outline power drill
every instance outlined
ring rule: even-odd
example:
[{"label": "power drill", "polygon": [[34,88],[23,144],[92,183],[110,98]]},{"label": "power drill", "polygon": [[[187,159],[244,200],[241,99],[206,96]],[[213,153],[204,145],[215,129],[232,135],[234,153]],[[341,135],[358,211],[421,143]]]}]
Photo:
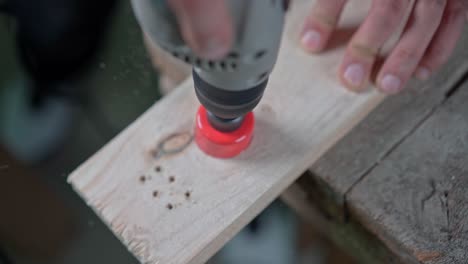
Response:
[{"label": "power drill", "polygon": [[[231,51],[223,58],[219,60],[207,60],[196,56],[184,41],[178,27],[175,15],[167,4],[165,0],[132,0],[134,10],[140,25],[152,41],[177,58],[193,65],[193,78],[196,95],[203,106],[202,113],[202,120],[206,120],[210,129],[215,129],[214,133],[222,137],[240,133],[239,129],[250,136],[253,129],[253,120],[248,121],[250,113],[260,101],[268,81],[269,76],[275,64],[278,55],[286,12],[289,4],[289,0],[225,0],[233,22],[235,35]],[[248,142],[228,155],[218,154],[208,151],[197,141],[202,149],[209,154],[220,157],[235,156],[250,143]],[[216,142],[222,144],[232,143],[234,142]],[[211,136],[214,131],[208,131]],[[230,141],[233,137],[228,137]],[[216,138],[212,138],[215,142]]]}]

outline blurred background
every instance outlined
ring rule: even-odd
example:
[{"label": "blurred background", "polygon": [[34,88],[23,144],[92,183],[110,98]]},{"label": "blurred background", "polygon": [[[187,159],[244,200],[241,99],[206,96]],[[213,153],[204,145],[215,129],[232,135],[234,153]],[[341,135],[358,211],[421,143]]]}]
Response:
[{"label": "blurred background", "polygon": [[[0,264],[27,263],[104,263],[123,264],[138,263],[126,249],[76,194],[66,182],[67,175],[123,129],[162,96],[158,88],[159,80],[144,45],[141,31],[134,18],[129,1],[102,0],[99,8],[94,8],[93,1],[72,1],[54,0],[29,1],[25,0],[0,1]],[[309,263],[313,264],[352,263],[350,259],[317,233],[312,226],[303,222],[283,203],[276,201],[230,242],[209,262],[221,263]]]}]

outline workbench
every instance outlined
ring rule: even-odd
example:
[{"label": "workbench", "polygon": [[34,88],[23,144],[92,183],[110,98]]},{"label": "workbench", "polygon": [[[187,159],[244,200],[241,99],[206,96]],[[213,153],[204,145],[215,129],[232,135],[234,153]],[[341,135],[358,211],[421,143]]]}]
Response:
[{"label": "workbench", "polygon": [[468,35],[465,30],[464,38],[450,61],[439,73],[426,83],[412,82],[404,93],[387,99],[318,161],[283,195],[284,199],[304,217],[319,225],[326,235],[353,255],[362,263],[468,263],[468,77]]}]

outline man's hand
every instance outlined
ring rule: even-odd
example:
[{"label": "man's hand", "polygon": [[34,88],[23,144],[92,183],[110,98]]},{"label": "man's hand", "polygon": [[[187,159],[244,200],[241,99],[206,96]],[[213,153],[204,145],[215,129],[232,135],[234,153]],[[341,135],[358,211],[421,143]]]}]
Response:
[{"label": "man's hand", "polygon": [[[392,94],[401,91],[409,79],[413,76],[426,81],[439,67],[445,63],[453,51],[462,31],[467,13],[468,0],[416,0],[413,6],[410,0],[374,0],[367,17],[351,39],[340,67],[339,74],[340,79],[345,86],[354,91],[361,91],[366,88],[373,70],[378,53],[384,44],[398,28],[405,14],[411,9],[411,14],[402,36],[385,61],[377,76],[376,83],[379,89],[386,93]],[[221,58],[229,52],[234,36],[234,31],[231,19],[224,0],[168,0],[170,6],[176,14],[184,38],[196,53],[203,58],[212,59]],[[301,41],[304,48],[309,52],[317,53],[325,49],[332,33],[335,29],[341,13],[348,0],[318,0],[307,19],[302,32]]]},{"label": "man's hand", "polygon": [[[466,0],[416,0],[413,7],[410,0],[374,0],[367,17],[353,36],[348,46],[339,70],[340,79],[345,86],[354,91],[361,91],[367,86],[379,51],[385,43],[397,29],[409,8],[412,8],[409,20],[400,39],[387,58],[377,74],[376,83],[379,89],[386,93],[393,94],[402,90],[409,79],[414,76],[421,80],[427,80],[439,67],[445,63],[453,51],[462,31],[467,13]],[[337,24],[338,20],[347,0],[318,0],[308,18],[303,29],[301,39],[302,44],[306,50],[315,53],[319,52],[326,48],[327,43]]]},{"label": "man's hand", "polygon": [[168,4],[175,13],[184,39],[198,56],[208,59],[217,59],[221,58],[228,53],[232,44],[234,36],[234,32],[231,18],[224,0],[168,0]]}]

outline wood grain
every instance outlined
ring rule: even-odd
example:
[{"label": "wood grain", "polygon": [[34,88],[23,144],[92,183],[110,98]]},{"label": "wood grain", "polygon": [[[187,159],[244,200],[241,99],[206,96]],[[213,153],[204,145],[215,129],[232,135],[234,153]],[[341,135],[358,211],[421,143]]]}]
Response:
[{"label": "wood grain", "polygon": [[348,197],[351,212],[368,225],[368,227],[397,252],[406,252],[414,263],[466,263],[468,256],[468,190],[468,109],[466,105],[468,98],[468,81],[463,86],[454,94],[430,117],[422,123],[412,135],[407,138],[378,166],[350,191]]},{"label": "wood grain", "polygon": [[[151,108],[124,131],[70,175],[69,181],[85,200],[100,216],[136,257],[143,263],[201,263],[205,261],[298,177],[302,172],[375,107],[385,97],[374,90],[358,96],[343,89],[334,76],[343,52],[342,47],[335,47],[319,57],[309,56],[297,46],[298,31],[313,1],[295,1],[288,17],[288,21],[278,64],[262,101],[255,111],[257,120],[254,139],[250,148],[238,157],[230,160],[213,159],[203,154],[191,141],[193,118],[198,104],[194,94],[191,80],[186,82]],[[350,4],[345,12],[343,26],[349,28],[362,21],[369,1]],[[174,181],[168,180],[173,175]]]}]

